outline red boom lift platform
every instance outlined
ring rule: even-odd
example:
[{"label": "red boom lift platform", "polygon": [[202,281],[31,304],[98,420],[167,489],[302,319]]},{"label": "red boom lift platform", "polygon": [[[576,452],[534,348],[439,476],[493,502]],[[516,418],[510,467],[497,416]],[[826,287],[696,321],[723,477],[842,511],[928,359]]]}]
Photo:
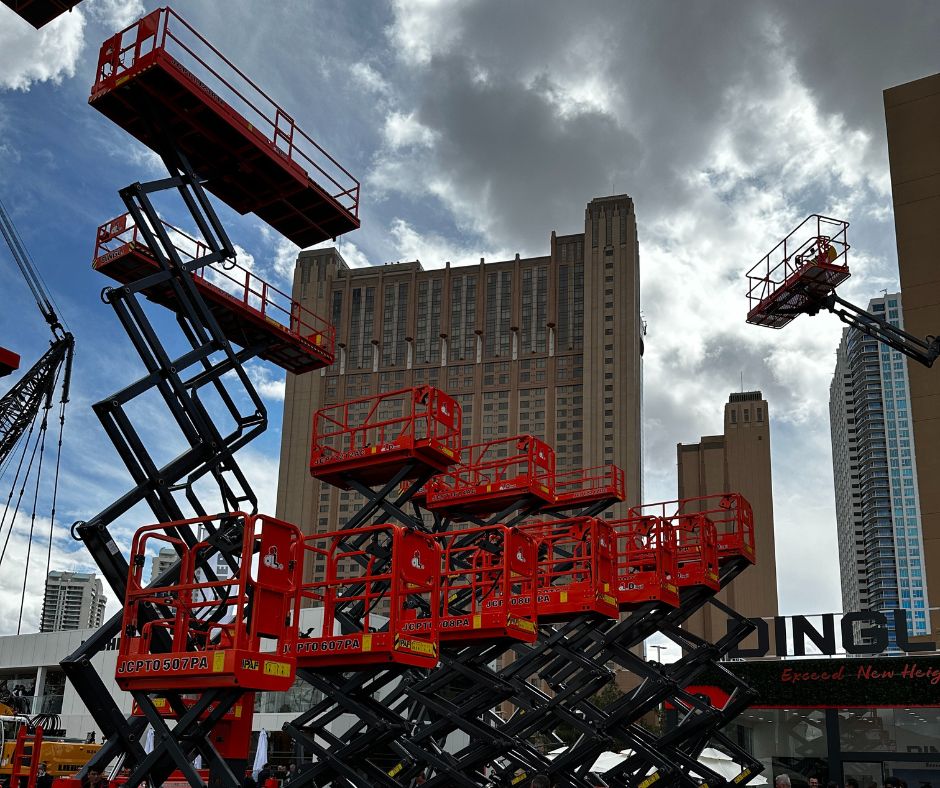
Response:
[{"label": "red boom lift platform", "polygon": [[0,0],[31,25],[38,29],[72,8],[80,2],[80,0]]},{"label": "red boom lift platform", "polygon": [[555,453],[551,446],[531,435],[522,435],[464,447],[466,462],[443,474],[433,477],[426,486],[425,505],[431,511],[458,512],[485,515],[501,511],[511,504],[527,500],[549,503],[554,503]]},{"label": "red boom lift platform", "polygon": [[609,521],[617,540],[616,557],[617,595],[621,610],[629,610],[648,601],[660,601],[677,608],[680,602],[677,580],[678,570],[675,532],[669,524],[654,516],[635,516],[619,520]]},{"label": "red boom lift platform", "polygon": [[[213,687],[241,687],[245,689],[279,691],[288,689],[294,683],[295,665],[291,650],[297,634],[297,598],[300,581],[302,537],[297,527],[263,515],[231,514],[146,526],[138,530],[133,540],[116,672],[117,683],[123,690],[197,690]],[[243,519],[243,539],[238,556],[239,571],[226,578],[206,579],[197,569],[200,552],[211,548],[207,541],[189,547],[183,540],[164,532],[172,527],[212,523]],[[143,574],[148,548],[173,547],[180,556],[179,580],[165,586],[144,586]],[[157,651],[158,635],[166,635],[171,645],[169,651]],[[252,615],[247,619],[250,598]],[[263,640],[269,650],[261,650]],[[142,614],[153,611],[156,617]]]},{"label": "red boom lift platform", "polygon": [[847,263],[848,244],[846,240],[847,222],[813,214],[805,220],[747,273],[749,308],[747,323],[780,329],[802,313],[818,309],[819,299],[827,295],[850,275]]},{"label": "red boom lift platform", "polygon": [[[192,27],[169,8],[159,8],[103,43],[89,103],[148,147],[160,152],[161,137],[172,139],[206,183],[204,187],[241,214],[254,213],[299,246],[305,247],[358,228],[359,182],[296,125],[291,117]],[[160,134],[152,119],[159,117]]]},{"label": "red boom lift platform", "polygon": [[[270,344],[258,355],[290,372],[299,374],[328,366],[334,361],[335,327],[297,303],[288,295],[234,262],[212,264],[192,271],[193,280],[229,341],[244,347],[266,342]],[[161,270],[156,259],[141,239],[139,230],[128,213],[99,226],[93,268],[123,284],[129,284]],[[208,253],[207,247],[200,241],[165,223],[166,229],[184,262],[194,261]],[[149,300],[176,311],[179,306],[174,289],[165,281],[143,290]]]},{"label": "red boom lift platform", "polygon": [[405,478],[414,478],[429,469],[439,474],[461,458],[461,409],[456,401],[439,389],[426,386],[379,394],[321,408],[314,416],[310,471],[313,476],[331,485],[349,490],[348,479],[352,478],[368,486],[388,483],[410,462],[413,466]]},{"label": "red boom lift platform", "polygon": [[298,667],[319,669],[329,667],[348,668],[392,663],[428,668],[436,666],[439,656],[438,618],[441,564],[440,546],[431,535],[392,524],[380,524],[340,531],[329,535],[316,535],[305,538],[305,564],[325,579],[303,584],[301,591],[302,604],[322,610],[322,618],[311,636],[298,639],[295,649]]},{"label": "red boom lift platform", "polygon": [[522,524],[519,528],[534,537],[539,544],[539,560],[537,614],[540,623],[566,621],[585,613],[595,613],[605,617],[618,618],[619,610],[615,587],[615,534],[609,524],[602,520],[589,517],[578,517],[569,519]]}]

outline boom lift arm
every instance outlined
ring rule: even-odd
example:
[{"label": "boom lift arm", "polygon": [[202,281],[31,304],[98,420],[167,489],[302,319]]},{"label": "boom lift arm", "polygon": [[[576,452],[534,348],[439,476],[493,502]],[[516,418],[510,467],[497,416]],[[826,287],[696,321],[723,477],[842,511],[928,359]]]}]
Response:
[{"label": "boom lift arm", "polygon": [[840,297],[833,291],[819,300],[812,308],[807,310],[808,314],[814,314],[824,308],[838,317],[841,321],[929,368],[940,355],[940,337],[929,335],[923,340],[893,325],[883,317],[868,312]]}]

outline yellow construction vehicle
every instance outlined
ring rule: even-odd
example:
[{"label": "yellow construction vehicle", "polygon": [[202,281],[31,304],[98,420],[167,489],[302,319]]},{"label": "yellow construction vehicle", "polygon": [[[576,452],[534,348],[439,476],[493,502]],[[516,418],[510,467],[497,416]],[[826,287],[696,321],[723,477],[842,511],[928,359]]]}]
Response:
[{"label": "yellow construction vehicle", "polygon": [[40,760],[47,763],[49,773],[54,776],[69,776],[77,773],[100,747],[98,743],[87,743],[78,739],[69,739],[64,736],[64,731],[58,730],[58,719],[53,715],[41,715],[35,718],[30,718],[4,703],[0,703],[0,786],[5,788],[9,785],[18,731],[23,725],[42,725],[44,729],[43,737],[40,747]]}]

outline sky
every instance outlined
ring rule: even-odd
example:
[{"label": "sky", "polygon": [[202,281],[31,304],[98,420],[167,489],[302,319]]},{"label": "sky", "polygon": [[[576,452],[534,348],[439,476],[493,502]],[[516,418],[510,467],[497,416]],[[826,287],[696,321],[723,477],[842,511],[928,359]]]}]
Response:
[{"label": "sky", "polygon": [[[817,212],[849,221],[851,279],[839,291],[857,304],[899,285],[882,98],[883,89],[940,71],[940,3],[868,0],[738,2],[496,0],[359,2],[290,0],[178,0],[174,7],[293,116],[297,123],[362,182],[361,229],[338,240],[339,251],[354,266],[418,259],[427,267],[548,254],[550,232],[582,232],[584,205],[594,197],[627,192],[635,201],[641,265],[641,307],[648,326],[644,364],[644,494],[648,501],[675,498],[676,444],[721,432],[723,404],[732,390],[760,389],[770,403],[779,602],[782,614],[841,611],[827,401],[841,325],[833,316],[802,317],[780,332],[746,324],[745,272],[806,216]],[[92,516],[132,486],[90,405],[143,374],[141,366],[100,291],[110,283],[90,267],[96,227],[123,211],[119,188],[162,176],[155,156],[86,104],[101,42],[157,4],[140,0],[87,0],[38,32],[0,5],[0,194],[77,341],[77,355],[52,548],[52,568],[93,569],[87,554],[69,535],[70,523]],[[270,430],[239,456],[265,511],[273,513],[285,373],[260,361],[249,368],[268,405]],[[297,249],[257,218],[218,208],[245,265],[288,290]],[[0,248],[0,269],[5,281],[0,344],[21,354],[26,369],[47,347],[48,331],[4,248]],[[0,634],[15,631],[25,564],[27,520],[17,522],[0,577]],[[50,513],[40,508],[26,586],[24,632],[38,628]],[[172,453],[165,412],[146,402],[134,416],[144,437]],[[113,527],[120,545],[153,515],[137,509]],[[186,223],[171,204],[165,218]]]}]

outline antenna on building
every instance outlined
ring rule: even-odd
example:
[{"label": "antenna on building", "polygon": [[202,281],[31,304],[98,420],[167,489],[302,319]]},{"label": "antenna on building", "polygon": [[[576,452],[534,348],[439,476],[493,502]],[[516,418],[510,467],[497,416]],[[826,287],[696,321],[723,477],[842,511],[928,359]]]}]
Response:
[{"label": "antenna on building", "polygon": [[745,392],[744,391],[743,376],[743,369],[740,374],[741,378],[741,393]]}]

